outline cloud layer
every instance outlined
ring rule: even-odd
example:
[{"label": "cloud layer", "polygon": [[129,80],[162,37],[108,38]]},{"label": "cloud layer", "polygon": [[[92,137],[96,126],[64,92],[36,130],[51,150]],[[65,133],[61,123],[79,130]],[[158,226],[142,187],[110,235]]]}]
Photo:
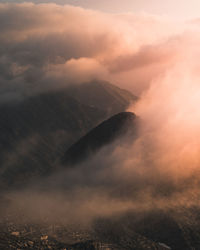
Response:
[{"label": "cloud layer", "polygon": [[174,59],[179,48],[179,38],[175,37],[183,29],[165,20],[155,16],[126,14],[116,15],[93,11],[67,5],[61,6],[54,4],[40,4],[24,3],[22,4],[0,4],[0,30],[1,28],[0,41],[1,46],[0,53],[0,88],[1,100],[33,94],[39,91],[44,91],[52,88],[65,87],[67,84],[84,82],[93,79],[98,78],[115,82],[123,87],[128,87],[139,94],[146,86],[150,80],[164,71]]},{"label": "cloud layer", "polygon": [[[199,113],[200,99],[200,79],[198,58],[200,54],[199,44],[200,38],[198,34],[199,28],[198,20],[190,23],[176,24],[155,16],[126,14],[116,15],[107,14],[70,6],[60,6],[53,4],[40,4],[25,3],[21,4],[0,4],[0,96],[1,102],[29,96],[45,91],[64,88],[70,84],[79,84],[94,79],[100,79],[107,80],[140,95],[140,101],[132,109],[141,119],[140,137],[130,145],[113,145],[104,149],[93,158],[76,169],[67,171],[46,181],[42,188],[55,188],[55,193],[43,192],[31,187],[30,192],[33,196],[28,193],[9,194],[9,198],[13,201],[16,207],[26,207],[32,214],[32,201],[37,206],[35,210],[43,216],[48,207],[59,216],[67,211],[73,211],[73,217],[80,215],[77,219],[96,216],[100,214],[110,214],[130,209],[152,208],[152,206],[174,206],[183,201],[184,205],[189,202],[192,193],[198,195],[199,179],[200,117]],[[57,184],[66,182],[67,191],[63,196]],[[58,206],[53,206],[56,197]],[[87,177],[84,169],[90,173]],[[194,202],[199,203],[195,198]]]}]

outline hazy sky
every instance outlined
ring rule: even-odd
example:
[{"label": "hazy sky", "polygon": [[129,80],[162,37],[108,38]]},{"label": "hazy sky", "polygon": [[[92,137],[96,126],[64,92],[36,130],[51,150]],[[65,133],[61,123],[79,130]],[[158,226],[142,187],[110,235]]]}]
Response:
[{"label": "hazy sky", "polygon": [[[36,3],[41,2],[55,2],[61,4],[69,4],[76,5],[88,8],[111,12],[147,12],[153,14],[163,15],[167,15],[173,18],[184,19],[195,18],[200,16],[199,10],[200,10],[200,0],[166,0],[168,1],[160,0],[103,0],[47,0],[32,0],[32,1]],[[0,2],[25,2],[26,0],[0,0]],[[29,0],[26,1],[31,1]]]}]

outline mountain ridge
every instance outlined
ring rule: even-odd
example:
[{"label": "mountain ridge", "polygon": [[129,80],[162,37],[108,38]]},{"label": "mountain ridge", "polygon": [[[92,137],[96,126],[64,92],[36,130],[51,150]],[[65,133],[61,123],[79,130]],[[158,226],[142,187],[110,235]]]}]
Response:
[{"label": "mountain ridge", "polygon": [[115,115],[104,121],[94,128],[88,132],[85,136],[81,137],[78,141],[69,148],[62,159],[62,163],[65,165],[71,164],[73,165],[78,163],[93,154],[99,150],[103,147],[113,142],[121,136],[124,137],[129,133],[129,136],[131,133],[131,137],[136,136],[137,132],[137,127],[138,117],[134,113],[130,112],[122,112]]},{"label": "mountain ridge", "polygon": [[[62,156],[69,146],[76,142],[81,137],[104,120],[118,112],[125,111],[129,104],[137,99],[132,94],[128,94],[130,98],[127,101],[127,90],[125,96],[123,91],[111,84],[97,81],[74,86],[74,93],[71,92],[71,87],[48,92],[29,97],[17,102],[13,102],[5,103],[0,105],[0,179],[2,183],[12,187],[16,183],[21,186],[30,177],[46,175],[54,169],[58,159]],[[102,102],[105,106],[100,105],[96,96],[101,96]],[[87,93],[90,93],[90,100],[93,104],[85,101],[89,100]],[[75,92],[79,93],[83,91],[79,99]],[[121,91],[121,95],[115,94]],[[93,83],[95,86],[93,89]],[[109,91],[105,90],[109,88]]]}]

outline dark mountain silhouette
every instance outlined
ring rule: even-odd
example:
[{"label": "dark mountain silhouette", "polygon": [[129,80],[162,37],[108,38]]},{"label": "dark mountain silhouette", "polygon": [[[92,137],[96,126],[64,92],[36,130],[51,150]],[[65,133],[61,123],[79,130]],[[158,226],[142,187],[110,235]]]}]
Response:
[{"label": "dark mountain silhouette", "polygon": [[137,128],[137,118],[135,114],[130,112],[123,112],[113,116],[96,127],[89,132],[76,143],[69,148],[64,157],[62,161],[64,165],[74,164],[78,163],[86,158],[107,144],[112,142],[117,139],[121,135],[125,136],[128,132],[135,136]]},{"label": "dark mountain silhouette", "polygon": [[115,86],[105,81],[92,81],[94,82],[90,82],[82,84],[77,86],[73,85],[68,88],[68,93],[74,98],[82,103],[83,103],[89,106],[95,107],[99,109],[102,109],[107,113],[108,117],[109,117],[114,114],[125,111],[128,106],[129,106],[131,102],[134,102],[138,100],[138,98],[128,91]]},{"label": "dark mountain silhouette", "polygon": [[[0,180],[2,185],[6,184],[11,186],[15,183],[21,185],[31,177],[46,175],[53,169],[56,164],[58,159],[63,155],[67,148],[99,123],[118,112],[124,111],[130,103],[135,101],[137,98],[130,93],[108,83],[95,81],[93,82],[73,86],[57,91],[40,94],[25,99],[18,102],[13,102],[5,103],[0,105]],[[101,98],[102,105],[98,103]]]},{"label": "dark mountain silhouette", "polygon": [[105,116],[104,112],[93,107],[90,107],[78,102],[64,93],[58,92],[60,93],[53,93],[43,94],[39,96],[33,97],[22,102],[9,105],[4,105],[0,107],[0,160],[1,166],[0,170],[2,181],[10,185],[16,182],[20,184],[27,180],[25,179],[33,175],[46,175],[54,165],[56,159],[60,153],[83,134],[96,125],[96,123],[102,120]]}]

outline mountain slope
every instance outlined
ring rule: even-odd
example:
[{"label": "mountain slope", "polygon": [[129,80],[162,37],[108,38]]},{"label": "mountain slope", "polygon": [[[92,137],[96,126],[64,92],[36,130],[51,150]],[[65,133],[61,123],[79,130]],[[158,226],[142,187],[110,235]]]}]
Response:
[{"label": "mountain slope", "polygon": [[0,158],[1,166],[0,170],[2,181],[10,185],[16,182],[20,184],[24,182],[26,178],[33,174],[42,175],[48,173],[51,168],[53,168],[56,159],[63,150],[94,126],[99,121],[105,117],[104,112],[93,107],[89,107],[78,102],[64,93],[49,93],[28,99],[20,103],[15,103],[15,105],[5,105],[0,107]]},{"label": "mountain slope", "polygon": [[135,96],[130,92],[126,90],[120,88],[107,82],[103,81],[94,81],[86,83],[85,83],[78,86],[78,87],[73,85],[68,88],[68,92],[72,97],[89,106],[95,107],[99,109],[103,109],[106,113],[108,118],[109,117],[117,113],[125,111],[131,103],[137,101],[138,97]]},{"label": "mountain slope", "polygon": [[[57,160],[63,155],[67,148],[99,123],[117,112],[124,111],[128,105],[136,99],[126,91],[120,89],[108,83],[92,82],[81,85],[77,85],[73,87],[73,92],[71,87],[57,91],[40,94],[23,100],[20,102],[1,104],[0,108],[0,178],[1,184],[5,183],[10,186],[16,183],[22,185],[31,177],[39,176],[48,174],[57,164]],[[99,98],[101,98],[103,105],[99,104]],[[88,93],[90,93],[91,99],[88,98]],[[129,100],[126,95],[130,96]],[[92,106],[90,101],[88,100],[92,100]],[[108,92],[108,85],[109,87],[109,95]],[[121,99],[118,98],[119,94]]]},{"label": "mountain slope", "polygon": [[136,136],[137,119],[136,115],[130,112],[123,112],[118,114],[117,114],[102,123],[93,129],[83,137],[76,143],[69,148],[65,155],[63,159],[63,163],[67,165],[69,164],[73,164],[77,163],[86,158],[98,150],[102,147],[112,142],[117,139],[120,135],[124,135],[131,131]]}]

